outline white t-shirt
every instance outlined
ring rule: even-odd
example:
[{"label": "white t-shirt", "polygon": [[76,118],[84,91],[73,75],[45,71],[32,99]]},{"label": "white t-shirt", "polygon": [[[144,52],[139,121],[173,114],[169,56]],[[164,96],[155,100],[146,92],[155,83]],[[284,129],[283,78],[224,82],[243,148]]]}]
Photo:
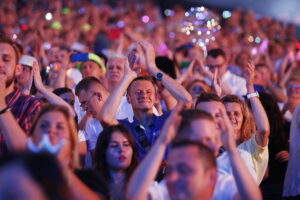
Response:
[{"label": "white t-shirt", "polygon": [[[228,154],[229,153],[225,152],[223,154],[218,157],[217,158],[218,173],[220,174],[224,174],[231,175],[233,174],[231,165]],[[256,182],[259,182],[257,181],[258,179],[257,173],[255,170],[254,163],[253,163],[251,154],[249,152],[239,149],[238,150],[242,159],[246,165],[250,173]]]},{"label": "white t-shirt", "polygon": [[[238,194],[238,190],[233,176],[231,175],[218,173],[218,176],[213,195],[213,200],[232,200],[234,196]],[[148,199],[155,200],[170,200],[170,198],[166,184],[165,180],[160,181],[162,182],[154,182],[150,187],[148,191]]]},{"label": "white t-shirt", "polygon": [[247,94],[246,81],[245,79],[232,73],[231,73],[228,69],[222,77],[222,80],[226,83],[231,90],[232,92],[232,94],[234,94],[238,96],[242,96]]}]

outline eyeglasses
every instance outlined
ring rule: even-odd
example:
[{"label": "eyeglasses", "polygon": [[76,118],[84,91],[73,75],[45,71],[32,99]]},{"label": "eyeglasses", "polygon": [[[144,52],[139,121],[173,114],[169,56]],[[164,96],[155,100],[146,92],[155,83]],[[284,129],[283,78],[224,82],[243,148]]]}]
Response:
[{"label": "eyeglasses", "polygon": [[208,65],[209,68],[221,68],[224,64],[223,62],[222,64],[214,65]]},{"label": "eyeglasses", "polygon": [[[89,99],[85,101],[82,102],[80,106],[83,111],[85,111],[89,103],[94,96],[96,96],[96,93],[93,93]],[[101,99],[100,100],[103,98],[100,96]]]},{"label": "eyeglasses", "polygon": [[300,89],[300,85],[289,85],[287,88],[288,90],[295,89]]}]

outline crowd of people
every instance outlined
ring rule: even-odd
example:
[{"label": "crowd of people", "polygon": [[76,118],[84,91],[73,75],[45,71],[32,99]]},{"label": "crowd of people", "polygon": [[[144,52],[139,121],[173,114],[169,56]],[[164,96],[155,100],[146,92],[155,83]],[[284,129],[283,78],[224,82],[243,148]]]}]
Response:
[{"label": "crowd of people", "polygon": [[300,155],[300,69],[300,42],[294,25],[285,23],[241,9],[231,10],[231,15],[223,18],[220,10],[213,10],[219,18],[222,28],[216,33],[215,39],[204,48],[194,42],[179,28],[186,11],[180,4],[163,11],[151,1],[134,1],[116,0],[113,5],[108,1],[59,0],[31,1],[1,0],[0,5],[0,199],[59,199],[63,200],[72,199],[153,199],[157,200],[180,199],[273,199],[300,199],[300,168],[297,161]]}]

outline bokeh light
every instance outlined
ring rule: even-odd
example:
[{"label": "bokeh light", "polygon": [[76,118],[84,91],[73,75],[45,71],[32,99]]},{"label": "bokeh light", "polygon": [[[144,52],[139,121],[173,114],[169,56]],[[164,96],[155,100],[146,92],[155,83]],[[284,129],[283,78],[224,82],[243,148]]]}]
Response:
[{"label": "bokeh light", "polygon": [[201,46],[204,47],[211,41],[215,40],[216,35],[217,33],[221,28],[218,17],[211,11],[208,9],[204,7],[193,7],[188,11],[186,12],[184,17],[180,25],[180,30],[186,34],[189,38],[192,43],[196,43]]}]

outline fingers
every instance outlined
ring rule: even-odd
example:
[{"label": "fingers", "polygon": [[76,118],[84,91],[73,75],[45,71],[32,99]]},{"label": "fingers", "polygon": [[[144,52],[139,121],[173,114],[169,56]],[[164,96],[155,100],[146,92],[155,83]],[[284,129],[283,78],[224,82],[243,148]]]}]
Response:
[{"label": "fingers", "polygon": [[218,71],[219,69],[218,68],[214,68],[213,75],[213,80],[216,81],[217,81],[218,77]]}]

